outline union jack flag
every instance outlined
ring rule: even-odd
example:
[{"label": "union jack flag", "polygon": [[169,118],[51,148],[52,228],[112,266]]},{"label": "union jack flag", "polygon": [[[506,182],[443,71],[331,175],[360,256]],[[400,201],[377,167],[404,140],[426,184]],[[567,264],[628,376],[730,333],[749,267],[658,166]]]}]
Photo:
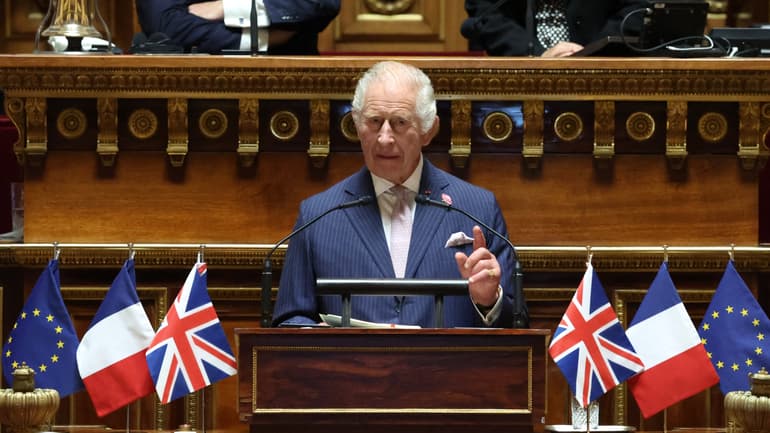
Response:
[{"label": "union jack flag", "polygon": [[161,403],[165,404],[225,378],[236,374],[236,361],[207,291],[206,264],[198,261],[191,271],[146,352],[147,363]]},{"label": "union jack flag", "polygon": [[592,267],[590,262],[580,284],[555,332],[549,348],[549,353],[565,376],[576,399],[584,407],[635,374],[643,370],[643,363],[636,353],[608,300],[606,293]]}]

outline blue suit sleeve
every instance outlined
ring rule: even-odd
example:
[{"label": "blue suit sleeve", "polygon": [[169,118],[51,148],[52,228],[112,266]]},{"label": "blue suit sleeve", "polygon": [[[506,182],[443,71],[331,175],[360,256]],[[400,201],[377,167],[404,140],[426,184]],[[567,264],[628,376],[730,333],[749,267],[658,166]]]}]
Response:
[{"label": "blue suit sleeve", "polygon": [[225,27],[224,22],[211,21],[201,18],[189,13],[188,8],[189,2],[182,0],[136,0],[137,15],[143,32],[149,36],[155,33],[162,33],[169,37],[174,44],[181,46],[188,52],[194,47],[200,52],[213,53],[218,53],[225,49],[235,49],[239,48],[242,29]]}]

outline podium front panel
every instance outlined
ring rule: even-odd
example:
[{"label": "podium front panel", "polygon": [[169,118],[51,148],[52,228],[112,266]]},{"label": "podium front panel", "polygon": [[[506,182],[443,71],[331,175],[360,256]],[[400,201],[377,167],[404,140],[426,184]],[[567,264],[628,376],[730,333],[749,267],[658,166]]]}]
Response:
[{"label": "podium front panel", "polygon": [[325,425],[336,429],[359,424],[420,431],[430,425],[463,429],[483,426],[508,431],[531,431],[544,415],[546,331],[532,330],[442,329],[407,330],[335,329],[237,329],[239,360],[239,401],[241,418],[252,425],[253,431],[266,431],[255,426],[276,426]]}]

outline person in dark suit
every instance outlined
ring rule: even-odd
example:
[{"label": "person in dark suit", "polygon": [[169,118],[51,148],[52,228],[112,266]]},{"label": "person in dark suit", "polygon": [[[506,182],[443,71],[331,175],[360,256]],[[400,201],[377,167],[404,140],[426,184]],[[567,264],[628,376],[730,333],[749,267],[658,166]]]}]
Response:
[{"label": "person in dark suit", "polygon": [[[189,0],[136,0],[137,16],[143,32],[147,37],[160,33],[165,34],[171,43],[181,47],[187,52],[194,51],[202,53],[218,54],[225,50],[250,50],[250,22],[251,0],[215,0],[211,1]],[[260,52],[278,55],[295,55],[318,54],[318,35],[337,16],[340,6],[340,0],[257,0]]]},{"label": "person in dark suit", "polygon": [[[606,36],[621,36],[621,24],[628,15],[624,28],[625,36],[637,36],[641,29],[643,13],[639,13],[650,5],[647,0],[532,0],[532,17],[535,28],[535,38],[529,35],[527,29],[527,0],[465,0],[465,7],[469,18],[463,23],[461,31],[468,40],[471,49],[483,50],[493,56],[522,56],[531,55],[549,57],[561,57],[571,55],[579,51],[587,44]],[[533,43],[530,48],[531,38]]]},{"label": "person in dark suit", "polygon": [[[377,199],[371,203],[332,212],[294,237],[289,243],[273,317],[273,324],[313,324],[321,321],[319,313],[341,314],[340,296],[316,296],[316,278],[355,278],[468,279],[469,294],[461,296],[447,296],[444,301],[444,324],[448,327],[512,327],[514,251],[502,240],[489,234],[486,238],[479,227],[463,214],[438,207],[415,203],[415,195],[421,194],[469,212],[506,237],[506,225],[500,208],[492,192],[473,185],[437,168],[421,154],[436,134],[439,126],[433,89],[429,79],[420,69],[401,63],[388,61],[375,64],[358,81],[351,110],[361,144],[365,167],[325,191],[304,200],[301,204],[295,228],[336,205],[367,196]],[[424,296],[352,296],[352,318],[381,323],[434,326],[434,298]],[[396,223],[391,220],[397,200],[391,188],[399,184],[407,189],[408,217],[412,225],[405,268],[396,271],[391,255],[397,235],[390,231]]]}]

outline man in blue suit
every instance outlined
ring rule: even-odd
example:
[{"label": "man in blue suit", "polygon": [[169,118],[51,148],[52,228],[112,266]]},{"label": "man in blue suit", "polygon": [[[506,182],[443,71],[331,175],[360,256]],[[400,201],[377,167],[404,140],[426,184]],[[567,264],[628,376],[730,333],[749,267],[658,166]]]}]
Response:
[{"label": "man in blue suit", "polygon": [[[173,44],[181,47],[187,52],[194,50],[201,53],[219,54],[224,50],[250,50],[251,0],[136,0],[137,16],[144,34],[149,37],[157,33],[165,34]],[[289,55],[318,54],[318,34],[339,14],[340,0],[256,0],[258,16],[257,20],[259,51],[279,55]]]},{"label": "man in blue suit", "polygon": [[[485,237],[480,228],[461,212],[415,203],[417,193],[459,208],[477,217],[503,236],[507,236],[505,221],[493,193],[473,185],[437,168],[422,156],[422,148],[428,145],[437,132],[439,126],[433,89],[429,79],[420,69],[401,63],[389,61],[376,64],[359,79],[352,104],[352,112],[366,167],[327,190],[302,201],[296,227],[333,207],[365,196],[376,197],[376,202],[332,212],[294,237],[289,243],[273,317],[273,325],[290,324],[314,324],[321,321],[319,313],[341,314],[340,296],[316,296],[316,278],[333,278],[467,279],[469,283],[468,295],[446,297],[444,303],[444,324],[448,327],[511,327],[513,318],[513,284],[514,252],[505,241],[491,235]],[[381,323],[434,326],[433,296],[352,296],[352,318]],[[396,241],[391,218],[398,201],[392,186],[405,186],[408,208],[405,213],[412,227],[407,249],[405,269],[395,269],[391,253]]]}]

